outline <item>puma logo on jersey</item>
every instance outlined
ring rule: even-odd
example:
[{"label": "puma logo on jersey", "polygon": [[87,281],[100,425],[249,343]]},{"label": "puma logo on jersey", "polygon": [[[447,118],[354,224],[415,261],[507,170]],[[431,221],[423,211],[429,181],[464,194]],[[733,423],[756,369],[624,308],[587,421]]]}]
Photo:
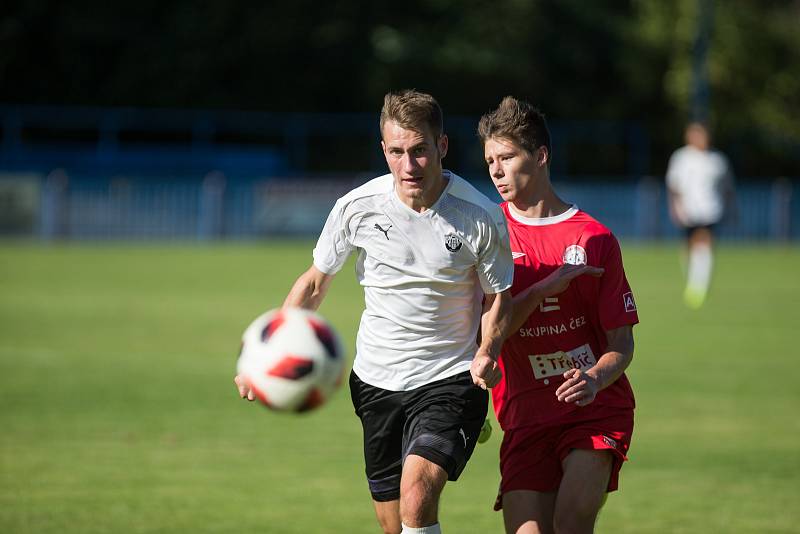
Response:
[{"label": "puma logo on jersey", "polygon": [[388,232],[392,225],[389,225],[386,229],[382,228],[379,224],[375,223],[374,228],[384,233],[385,236],[387,240],[389,240],[388,236]]},{"label": "puma logo on jersey", "polygon": [[516,260],[517,259],[526,256],[526,253],[522,252],[518,252],[512,251],[512,259]]}]

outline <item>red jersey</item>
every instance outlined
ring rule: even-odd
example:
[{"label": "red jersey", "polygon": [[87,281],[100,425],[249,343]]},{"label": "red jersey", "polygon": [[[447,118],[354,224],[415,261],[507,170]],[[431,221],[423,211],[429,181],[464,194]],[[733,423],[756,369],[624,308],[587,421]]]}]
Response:
[{"label": "red jersey", "polygon": [[503,375],[502,381],[492,389],[493,405],[500,425],[505,430],[557,420],[577,410],[606,407],[634,408],[634,396],[628,380],[624,374],[615,382],[598,393],[593,403],[584,408],[557,400],[555,391],[564,380],[563,373],[571,367],[588,369],[607,351],[606,331],[639,322],[632,293],[624,272],[619,244],[609,229],[575,206],[559,216],[539,219],[526,218],[510,210],[507,202],[500,205],[507,219],[511,248],[515,265],[512,295],[517,294],[548,275],[564,263],[589,265],[605,268],[601,277],[584,275],[573,280],[566,291],[554,297],[546,298],[519,329],[504,342],[499,360]]}]

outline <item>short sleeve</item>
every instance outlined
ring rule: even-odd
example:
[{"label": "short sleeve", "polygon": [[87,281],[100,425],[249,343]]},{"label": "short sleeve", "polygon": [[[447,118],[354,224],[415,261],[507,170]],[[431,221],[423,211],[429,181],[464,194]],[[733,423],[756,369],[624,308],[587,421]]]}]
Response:
[{"label": "short sleeve", "polygon": [[340,199],[334,206],[327,219],[313,252],[313,265],[322,272],[328,274],[335,274],[341,269],[354,248],[350,243],[348,238],[347,223],[345,219],[345,209],[347,204]]},{"label": "short sleeve", "polygon": [[633,294],[625,274],[622,261],[622,255],[618,241],[612,234],[604,235],[602,267],[606,270],[599,279],[599,292],[598,299],[599,317],[602,328],[607,331],[627,325],[632,325],[639,322],[637,309]]},{"label": "short sleeve", "polygon": [[510,246],[506,221],[498,205],[496,210],[489,212],[486,221],[486,237],[485,244],[479,253],[479,260],[477,268],[478,276],[484,293],[489,294],[499,293],[509,288],[513,281],[514,266]]}]

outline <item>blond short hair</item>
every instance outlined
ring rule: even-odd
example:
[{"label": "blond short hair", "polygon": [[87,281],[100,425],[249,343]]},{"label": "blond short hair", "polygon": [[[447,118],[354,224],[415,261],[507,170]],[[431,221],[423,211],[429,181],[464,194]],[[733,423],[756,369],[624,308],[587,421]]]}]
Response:
[{"label": "blond short hair", "polygon": [[380,128],[382,134],[385,123],[391,121],[403,128],[422,133],[429,131],[434,135],[434,139],[438,139],[443,134],[443,116],[441,108],[433,96],[412,89],[386,93],[380,117]]}]

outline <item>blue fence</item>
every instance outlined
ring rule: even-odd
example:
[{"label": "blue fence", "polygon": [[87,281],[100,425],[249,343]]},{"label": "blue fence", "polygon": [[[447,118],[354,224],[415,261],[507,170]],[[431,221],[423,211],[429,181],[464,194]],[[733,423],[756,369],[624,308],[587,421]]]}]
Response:
[{"label": "blue fence", "polygon": [[[30,236],[45,239],[167,239],[182,240],[249,239],[279,235],[309,236],[317,234],[336,198],[386,167],[375,140],[379,137],[376,114],[293,114],[159,110],[0,106],[0,235]],[[669,221],[663,179],[643,177],[649,164],[648,136],[639,123],[603,121],[553,122],[550,128],[562,151],[552,167],[559,195],[595,215],[623,239],[671,239],[680,235]],[[800,238],[800,205],[791,180],[738,181],[737,216],[720,227],[721,238],[735,240],[787,240]],[[453,141],[447,160],[489,196],[499,201],[488,179],[475,136],[475,118],[448,117],[448,131]],[[624,154],[620,177],[570,177],[564,162],[571,142],[611,143]],[[322,178],[318,165],[331,170],[325,151],[346,150],[347,158],[331,158],[352,168],[374,169],[370,173]]]},{"label": "blue fence", "polygon": [[[216,171],[192,180],[182,177],[155,181],[149,178],[119,177],[104,179],[67,176],[63,171],[55,171],[46,176],[0,177],[0,200],[12,190],[19,198],[12,204],[28,206],[25,212],[15,217],[26,222],[12,233],[50,239],[104,240],[109,239],[162,239],[183,240],[252,239],[267,236],[313,236],[319,232],[336,198],[370,177],[365,175],[354,179],[231,179]],[[578,205],[605,223],[622,239],[660,239],[677,237],[679,233],[669,220],[663,183],[653,178],[643,178],[634,182],[595,179],[590,182],[556,178],[556,184],[561,197]],[[757,182],[737,184],[737,215],[720,226],[720,237],[732,240],[784,240],[800,238],[800,204],[789,181],[777,180],[770,183]],[[492,198],[499,200],[487,178],[472,182]]]}]

